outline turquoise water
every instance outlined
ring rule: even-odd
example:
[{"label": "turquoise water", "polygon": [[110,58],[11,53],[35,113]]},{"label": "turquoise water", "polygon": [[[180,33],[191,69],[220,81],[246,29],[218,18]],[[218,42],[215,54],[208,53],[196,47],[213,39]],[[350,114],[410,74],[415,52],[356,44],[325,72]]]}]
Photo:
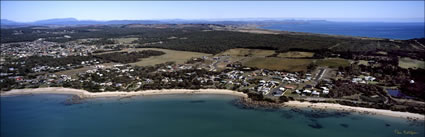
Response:
[{"label": "turquoise water", "polygon": [[[319,113],[308,110],[296,111],[287,109],[281,110],[265,110],[243,109],[231,103],[236,97],[221,95],[170,95],[142,97],[135,97],[127,99],[103,98],[88,100],[81,104],[67,105],[62,103],[70,96],[62,95],[47,95],[42,95],[6,97],[1,97],[1,137],[81,137],[85,136],[96,137],[120,137],[131,136],[164,137],[168,136],[179,137],[264,137],[316,137],[320,136],[335,137],[424,137],[424,121],[413,123],[402,119],[387,117],[350,114],[349,115],[333,112]],[[413,135],[394,134],[394,130],[417,132]]]},{"label": "turquoise water", "polygon": [[371,23],[359,22],[310,22],[312,23],[300,24],[279,24],[262,27],[262,28],[266,29],[281,30],[285,31],[302,32],[316,33],[323,34],[340,35],[353,36],[370,37],[381,38],[400,39],[405,40],[403,39],[421,38],[425,37],[424,23],[377,23],[369,22]]}]

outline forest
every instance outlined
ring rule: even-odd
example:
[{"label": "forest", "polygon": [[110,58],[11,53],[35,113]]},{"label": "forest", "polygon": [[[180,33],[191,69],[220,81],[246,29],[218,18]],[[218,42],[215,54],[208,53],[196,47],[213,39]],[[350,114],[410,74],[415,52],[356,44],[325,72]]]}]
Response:
[{"label": "forest", "polygon": [[[101,40],[86,44],[109,44],[115,42],[106,40],[111,38],[132,37],[139,38],[132,43],[139,44],[137,47],[150,47],[209,53],[215,54],[233,48],[248,48],[271,49],[283,52],[290,50],[309,50],[318,53],[324,50],[332,52],[359,52],[380,51],[395,52],[403,56],[413,56],[408,53],[413,52],[424,53],[425,47],[421,46],[418,42],[424,44],[424,38],[420,39],[404,40],[396,40],[380,39],[376,40],[372,39],[363,39],[348,37],[342,37],[322,35],[282,34],[260,34],[229,31],[214,31],[206,24],[176,25],[170,24],[163,27],[159,26],[155,27],[132,27],[128,25],[122,26],[95,26],[73,27],[38,29],[34,27],[17,28],[9,29],[2,29],[1,34],[1,43],[19,42],[26,41],[32,41],[40,38],[44,38],[48,41],[59,42],[66,42],[79,39],[92,38],[101,38]],[[22,34],[17,35],[13,32],[22,32]],[[69,35],[71,38],[64,38],[64,35]],[[157,43],[151,44],[146,45],[146,43]],[[421,54],[413,53],[416,56]],[[61,33],[65,31],[70,33]]]},{"label": "forest", "polygon": [[[108,39],[111,38],[117,38],[129,36],[136,36],[143,39],[153,39],[157,40],[164,39],[177,34],[185,33],[189,33],[193,31],[199,31],[202,29],[206,29],[200,25],[197,27],[187,27],[183,29],[176,28],[174,27],[158,29],[159,28],[141,27],[135,27],[137,28],[122,26],[92,26],[72,27],[50,28],[33,26],[29,27],[1,29],[1,43],[22,42],[29,41],[33,41],[42,38],[46,39],[47,41],[58,42],[67,42],[79,39],[94,38]],[[64,38],[64,34],[70,36],[70,38]],[[22,32],[22,34],[15,34],[15,32]],[[65,31],[70,33],[62,33]]]}]

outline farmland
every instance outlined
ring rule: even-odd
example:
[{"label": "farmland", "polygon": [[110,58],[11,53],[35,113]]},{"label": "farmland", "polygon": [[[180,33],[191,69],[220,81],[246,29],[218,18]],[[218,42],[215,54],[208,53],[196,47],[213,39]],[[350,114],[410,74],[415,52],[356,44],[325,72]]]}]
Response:
[{"label": "farmland", "polygon": [[253,57],[251,56],[260,57],[264,57],[269,56],[275,53],[275,51],[274,50],[270,50],[254,49],[238,48],[234,48],[236,49],[230,49],[223,52],[217,55],[225,55],[234,56],[238,56]]},{"label": "farmland", "polygon": [[406,69],[411,68],[420,68],[424,69],[425,67],[425,62],[423,61],[413,59],[409,58],[400,58],[399,61],[399,67],[406,68]]},{"label": "farmland", "polygon": [[[350,62],[348,60],[339,58],[334,58],[316,59],[312,58],[314,54],[313,52],[290,51],[276,54],[276,52],[272,50],[258,49],[235,48],[233,49],[227,50],[216,55],[217,56],[231,56],[227,60],[230,62],[240,61],[244,66],[251,67],[266,69],[277,70],[283,70],[291,72],[306,71],[308,66],[312,64],[319,66],[327,66],[333,68],[337,67],[342,66],[342,67],[349,66]],[[219,63],[219,66],[226,66],[223,63]]]},{"label": "farmland", "polygon": [[273,57],[255,57],[253,58],[247,59],[244,63],[243,61],[243,65],[250,67],[261,68],[273,70],[283,70],[293,72],[301,71],[305,71],[307,70],[307,66],[313,62],[313,60],[311,59],[288,59]]},{"label": "farmland", "polygon": [[[140,49],[135,49],[136,51],[147,50],[153,50],[165,52],[165,54],[160,56],[154,56],[147,58],[142,59],[139,61],[134,63],[130,63],[131,65],[144,66],[154,65],[169,62],[174,62],[177,64],[182,64],[184,63],[191,58],[206,56],[211,56],[211,54],[202,53],[196,52],[180,51],[163,49],[153,48],[138,48]],[[128,51],[131,49],[127,49],[123,51]]]},{"label": "farmland", "polygon": [[317,64],[315,65],[322,66],[327,66],[333,68],[331,67],[335,68],[340,66],[345,67],[350,65],[350,62],[348,60],[339,58],[328,58],[324,59],[320,59],[315,62]]},{"label": "farmland", "polygon": [[287,58],[302,58],[309,57],[313,57],[314,53],[310,52],[304,52],[292,51],[288,51],[290,52],[280,53],[276,56],[278,57]]}]

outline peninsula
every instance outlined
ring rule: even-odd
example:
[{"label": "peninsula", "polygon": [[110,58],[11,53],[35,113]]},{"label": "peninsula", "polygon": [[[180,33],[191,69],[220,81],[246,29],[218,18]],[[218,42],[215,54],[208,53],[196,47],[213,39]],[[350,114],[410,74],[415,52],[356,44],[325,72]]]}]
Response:
[{"label": "peninsula", "polygon": [[[167,94],[228,94],[246,97],[253,101],[298,106],[313,106],[337,109],[368,111],[393,116],[422,118],[425,111],[424,104],[424,67],[425,39],[400,40],[330,35],[276,31],[253,28],[246,25],[198,24],[126,24],[116,26],[102,25],[98,26],[30,27],[11,28],[2,30],[2,57],[0,87],[3,95],[9,95],[33,93],[55,93],[76,94],[82,97],[99,97]],[[294,103],[294,101],[317,103],[313,105],[308,103]]]}]

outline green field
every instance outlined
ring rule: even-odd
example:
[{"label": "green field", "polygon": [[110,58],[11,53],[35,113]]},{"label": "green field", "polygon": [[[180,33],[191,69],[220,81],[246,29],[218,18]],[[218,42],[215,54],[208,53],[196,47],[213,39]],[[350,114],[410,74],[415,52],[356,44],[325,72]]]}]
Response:
[{"label": "green field", "polygon": [[184,63],[191,58],[198,57],[207,56],[211,56],[211,54],[202,53],[196,52],[180,51],[163,49],[155,48],[140,48],[136,49],[127,49],[123,51],[134,51],[149,50],[153,50],[162,51],[166,53],[166,54],[159,56],[153,56],[148,58],[144,58],[139,61],[134,63],[130,63],[131,65],[144,66],[154,65],[163,63],[168,62],[174,62],[177,64],[182,64]]},{"label": "green field", "polygon": [[275,53],[275,51],[273,50],[254,49],[237,48],[233,49],[230,49],[220,53],[217,55],[224,55],[235,56],[258,57],[264,57],[269,56]]},{"label": "green field", "polygon": [[115,39],[118,43],[126,44],[130,44],[134,41],[139,39],[137,38],[119,38]]},{"label": "green field", "polygon": [[291,59],[275,57],[251,57],[253,58],[248,58],[243,61],[243,65],[250,67],[262,68],[264,69],[279,70],[283,70],[293,72],[302,71],[306,71],[309,64],[314,63],[319,66],[337,67],[341,66],[345,67],[350,65],[350,62],[347,60],[338,58],[318,59]]},{"label": "green field", "polygon": [[290,52],[280,53],[279,53],[277,57],[290,58],[298,58],[309,57],[313,57],[314,53],[312,52],[304,52],[292,51],[288,51]]},{"label": "green field", "polygon": [[405,57],[404,58],[400,58],[399,61],[399,67],[408,69],[409,68],[420,68],[425,69],[425,62],[423,61],[413,59]]},{"label": "green field", "polygon": [[359,60],[359,63],[357,64],[362,65],[368,66],[369,64],[367,60]]},{"label": "green field", "polygon": [[350,62],[348,60],[339,58],[328,58],[324,59],[316,60],[315,64],[316,63],[319,66],[327,66],[333,68],[339,67],[340,66],[345,67],[350,65]]},{"label": "green field", "polygon": [[262,68],[266,69],[275,70],[283,70],[293,72],[302,71],[306,71],[309,64],[313,62],[313,59],[288,59],[273,57],[252,57],[254,58],[250,58],[243,62],[243,65],[250,67]]}]

